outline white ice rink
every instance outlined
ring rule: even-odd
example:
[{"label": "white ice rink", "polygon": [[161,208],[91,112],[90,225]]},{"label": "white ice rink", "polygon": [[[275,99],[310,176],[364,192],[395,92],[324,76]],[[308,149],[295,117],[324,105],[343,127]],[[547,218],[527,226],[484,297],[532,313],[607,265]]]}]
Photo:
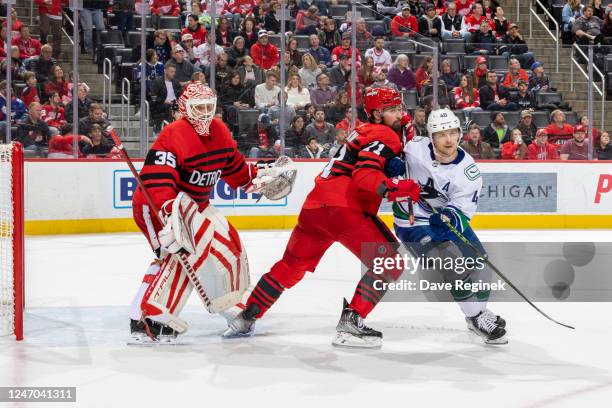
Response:
[{"label": "white ice rink", "polygon": [[[359,276],[358,260],[336,245],[325,256],[317,271],[285,294],[257,327],[258,336],[245,340],[222,341],[219,336],[226,324],[223,318],[207,314],[194,294],[183,316],[191,325],[185,339],[193,344],[171,347],[141,348],[125,346],[128,327],[127,307],[151,258],[143,237],[138,234],[108,234],[27,238],[27,262],[25,340],[19,344],[8,338],[0,338],[0,386],[77,386],[77,404],[54,403],[49,406],[108,407],[314,407],[398,406],[407,407],[612,407],[612,305],[599,303],[562,304],[546,303],[541,305],[550,315],[576,326],[575,332],[550,323],[524,303],[494,304],[490,308],[507,319],[510,343],[502,347],[484,346],[480,339],[468,333],[462,316],[455,304],[413,303],[381,303],[368,318],[369,325],[384,332],[384,345],[380,351],[349,351],[333,348],[330,343],[340,311],[342,297],[351,297]],[[281,256],[290,232],[241,232],[249,256],[253,284]],[[567,240],[612,241],[612,231],[577,231],[483,232],[479,235],[485,241],[562,241]]]}]

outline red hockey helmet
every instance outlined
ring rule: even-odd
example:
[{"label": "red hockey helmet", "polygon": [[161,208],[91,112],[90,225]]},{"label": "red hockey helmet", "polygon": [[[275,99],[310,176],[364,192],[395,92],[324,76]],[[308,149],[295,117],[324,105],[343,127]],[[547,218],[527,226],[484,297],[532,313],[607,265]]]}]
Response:
[{"label": "red hockey helmet", "polygon": [[402,99],[400,93],[396,90],[384,87],[378,88],[368,88],[365,95],[364,102],[364,106],[367,116],[371,117],[373,110],[379,110],[382,112],[385,108],[397,106],[402,106]]}]

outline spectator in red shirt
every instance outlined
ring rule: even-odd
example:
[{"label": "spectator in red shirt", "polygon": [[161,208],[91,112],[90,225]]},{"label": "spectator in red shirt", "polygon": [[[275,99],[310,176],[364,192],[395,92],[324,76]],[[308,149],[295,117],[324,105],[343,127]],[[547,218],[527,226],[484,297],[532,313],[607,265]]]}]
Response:
[{"label": "spectator in red shirt", "polygon": [[41,44],[38,40],[31,37],[29,27],[24,25],[20,29],[20,38],[14,39],[12,40],[12,44],[19,47],[20,55],[20,59],[26,59],[31,57],[40,55],[41,51]]},{"label": "spectator in red shirt", "polygon": [[6,28],[4,25],[0,30],[0,61],[2,61],[6,56],[7,55],[6,50],[7,47],[6,42],[7,35]]},{"label": "spectator in red shirt", "polygon": [[229,5],[229,11],[234,14],[238,14],[243,16],[251,15],[253,14],[253,10],[257,5],[257,0],[233,0]]},{"label": "spectator in red shirt", "polygon": [[445,1],[443,0],[433,0],[432,3],[434,6],[435,11],[437,16],[441,16],[445,14],[447,12],[446,7]]},{"label": "spectator in red shirt", "polygon": [[509,89],[513,90],[518,88],[519,82],[523,81],[528,84],[529,78],[527,72],[521,68],[520,62],[515,58],[511,58],[508,65],[508,71],[505,76],[503,82],[502,80],[502,85]]},{"label": "spectator in red shirt", "polygon": [[177,0],[152,0],[150,5],[151,13],[157,16],[179,16],[180,8]]},{"label": "spectator in red shirt", "polygon": [[416,88],[419,93],[421,93],[422,87],[425,85],[431,85],[431,75],[433,67],[433,58],[430,56],[426,56],[423,60],[420,66],[416,71]]},{"label": "spectator in red shirt", "polygon": [[457,14],[458,14],[465,17],[466,16],[470,13],[472,4],[474,0],[456,0],[455,2],[457,9]]},{"label": "spectator in red shirt", "polygon": [[43,89],[46,96],[51,95],[55,90],[61,98],[68,97],[70,90],[69,83],[65,79],[63,70],[58,64],[52,68],[50,77],[48,82],[44,84]]},{"label": "spectator in red shirt", "polygon": [[555,160],[559,159],[556,146],[548,142],[548,135],[545,129],[539,129],[536,133],[534,142],[530,144],[527,148],[527,152],[526,157],[529,160]]},{"label": "spectator in red shirt", "polygon": [[193,47],[196,47],[204,43],[206,39],[206,30],[200,24],[196,16],[190,14],[187,18],[187,26],[181,31],[181,35],[187,34],[191,34],[193,42]]},{"label": "spectator in red shirt", "polygon": [[40,20],[40,37],[41,43],[46,44],[48,35],[52,33],[53,39],[53,58],[59,58],[61,49],[62,33],[62,3],[68,3],[64,0],[33,0],[38,5]]},{"label": "spectator in red shirt", "polygon": [[[21,34],[20,35],[20,30],[23,25],[23,23],[19,20],[16,9],[12,7],[12,38],[15,39],[19,38]],[[6,27],[7,23],[6,19],[2,23],[2,27]],[[5,17],[5,14],[3,12],[2,17]]]},{"label": "spectator in red shirt", "polygon": [[473,81],[475,88],[479,89],[487,84],[487,80],[486,77],[488,72],[487,59],[485,56],[480,56],[476,58],[476,67],[473,73]]},{"label": "spectator in red shirt", "polygon": [[478,89],[474,88],[472,80],[470,76],[466,74],[463,74],[460,79],[459,86],[453,89],[453,97],[455,109],[461,109],[463,112],[465,117],[469,118],[470,113],[476,110],[480,110],[480,98]]},{"label": "spectator in red shirt", "polygon": [[574,129],[573,138],[565,143],[563,145],[560,150],[560,160],[588,160],[589,143],[586,139],[587,128],[583,124],[578,124]]},{"label": "spectator in red shirt", "polygon": [[502,144],[501,155],[502,160],[523,160],[525,157],[527,148],[524,143],[522,137],[521,131],[518,129],[514,129],[511,134],[510,139],[511,139]]},{"label": "spectator in red shirt", "polygon": [[48,103],[42,106],[41,119],[48,125],[52,135],[56,135],[60,133],[60,131],[66,124],[64,107],[62,105],[60,96],[57,91],[54,91],[50,94]]},{"label": "spectator in red shirt", "polygon": [[25,106],[29,106],[33,102],[41,102],[38,83],[37,82],[36,74],[30,71],[26,71],[23,76],[26,86],[22,91],[21,96],[21,100],[24,102]]},{"label": "spectator in red shirt", "polygon": [[465,18],[465,23],[469,32],[474,33],[480,29],[480,24],[487,19],[483,12],[483,8],[481,3],[472,3],[472,10],[470,14]]},{"label": "spectator in red shirt", "polygon": [[[341,54],[346,56],[350,66],[352,54],[353,50],[351,46],[351,33],[344,33],[342,36],[342,40],[341,44],[333,49],[331,54],[331,58],[333,65],[338,65]],[[355,51],[356,64],[358,68],[361,62],[360,56],[360,52],[357,48]]]},{"label": "spectator in red shirt", "polygon": [[178,16],[180,12],[180,7],[177,0],[151,0],[150,4],[151,16],[151,24],[154,28],[159,29],[160,27],[161,16]]},{"label": "spectator in red shirt", "polygon": [[418,32],[418,23],[417,18],[410,13],[410,7],[407,2],[402,8],[401,13],[395,16],[391,22],[391,31],[393,36],[400,37],[414,37]]},{"label": "spectator in red shirt", "polygon": [[[343,120],[336,124],[336,129],[342,129],[348,132],[351,122],[352,118],[353,110],[352,108],[348,108],[345,113],[345,117]],[[355,128],[356,128],[365,122],[360,121],[357,115],[356,114],[355,121]]]},{"label": "spectator in red shirt", "polygon": [[297,15],[296,20],[296,34],[301,35],[306,35],[317,34],[317,29],[319,25],[320,18],[318,14],[319,11],[316,5],[312,5],[306,10],[300,10]]},{"label": "spectator in red shirt", "polygon": [[[577,124],[581,124],[588,130],[589,123],[589,119],[587,115],[580,116]],[[597,129],[594,125],[592,129],[593,135],[593,139],[596,143],[598,139],[598,131]],[[591,139],[590,138],[587,134],[587,139]]]},{"label": "spectator in red shirt", "polygon": [[258,42],[251,47],[250,54],[255,64],[262,69],[267,70],[276,65],[279,61],[279,53],[277,48],[273,44],[269,43],[268,34],[266,30],[260,30],[258,34]]},{"label": "spectator in red shirt", "polygon": [[573,137],[574,131],[573,127],[565,122],[566,118],[564,113],[560,110],[556,110],[551,113],[551,122],[545,129],[549,139],[550,143],[560,146]]}]

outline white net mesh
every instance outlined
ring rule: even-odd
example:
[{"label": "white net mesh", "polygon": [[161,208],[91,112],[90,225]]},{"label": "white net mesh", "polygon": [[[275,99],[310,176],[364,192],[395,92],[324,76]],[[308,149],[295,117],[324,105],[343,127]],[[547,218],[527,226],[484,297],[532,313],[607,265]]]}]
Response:
[{"label": "white net mesh", "polygon": [[8,335],[14,333],[14,284],[13,261],[13,233],[14,229],[13,210],[13,194],[12,189],[13,185],[12,170],[12,145],[6,145],[0,144],[0,336]]}]

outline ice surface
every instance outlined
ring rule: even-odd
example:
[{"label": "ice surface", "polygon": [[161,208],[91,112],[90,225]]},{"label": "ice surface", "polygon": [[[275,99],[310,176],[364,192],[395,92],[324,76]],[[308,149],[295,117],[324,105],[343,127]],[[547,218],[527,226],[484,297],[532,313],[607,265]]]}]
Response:
[{"label": "ice surface", "polygon": [[[139,348],[124,345],[128,329],[127,307],[151,258],[143,237],[137,234],[110,234],[28,238],[27,243],[27,306],[24,342],[17,343],[9,338],[0,338],[0,386],[77,386],[77,407],[201,407],[208,406],[273,407],[312,406],[329,407],[362,406],[369,404],[417,407],[612,407],[612,356],[609,345],[612,333],[611,303],[546,303],[541,306],[554,317],[578,327],[574,332],[552,324],[522,303],[495,304],[490,307],[508,321],[510,345],[502,347],[484,346],[479,338],[468,333],[458,307],[453,304],[411,303],[381,303],[368,318],[369,325],[384,332],[384,348],[376,351],[346,351],[330,346],[343,296],[350,297],[358,280],[359,262],[338,245],[331,248],[315,273],[287,292],[264,319],[258,322],[256,338],[224,341],[218,336],[226,326],[223,318],[208,315],[194,294],[183,316],[191,326],[184,338],[191,344],[173,347]],[[249,254],[253,283],[281,256],[290,233],[286,231],[240,233]],[[479,234],[484,241],[612,241],[611,231],[484,231]]]}]

